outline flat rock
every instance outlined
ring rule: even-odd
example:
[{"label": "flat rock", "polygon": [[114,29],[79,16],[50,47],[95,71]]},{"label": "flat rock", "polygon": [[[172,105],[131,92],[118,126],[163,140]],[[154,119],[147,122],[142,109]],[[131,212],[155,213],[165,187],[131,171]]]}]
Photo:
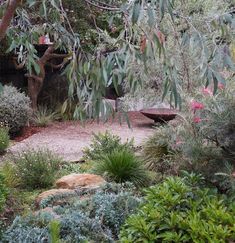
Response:
[{"label": "flat rock", "polygon": [[92,174],[71,174],[66,176],[65,176],[56,181],[56,187],[62,189],[72,189],[83,188],[90,189],[94,188],[99,187],[105,183],[107,182],[100,176]]},{"label": "flat rock", "polygon": [[39,207],[41,202],[45,199],[51,196],[57,196],[62,195],[60,196],[66,195],[70,195],[75,194],[75,191],[70,189],[53,189],[46,191],[40,194],[36,197],[35,202],[36,207]]}]

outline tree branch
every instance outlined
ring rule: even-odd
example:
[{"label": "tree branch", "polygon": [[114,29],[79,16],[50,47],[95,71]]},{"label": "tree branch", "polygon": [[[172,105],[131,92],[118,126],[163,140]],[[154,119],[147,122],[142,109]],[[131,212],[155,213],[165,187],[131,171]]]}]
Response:
[{"label": "tree branch", "polygon": [[107,5],[104,3],[102,3],[98,1],[94,1],[94,2],[91,0],[85,0],[85,2],[95,7],[103,10],[112,11],[120,11],[120,8],[116,7],[113,7],[109,5]]},{"label": "tree branch", "polygon": [[61,54],[51,53],[53,54],[49,54],[50,59],[57,58],[64,58],[72,56],[69,54]]},{"label": "tree branch", "polygon": [[26,60],[25,59],[22,63],[18,64],[17,59],[17,57],[13,57],[13,63],[17,71],[18,70],[23,69],[25,65]]},{"label": "tree branch", "polygon": [[3,17],[2,18],[0,22],[0,40],[2,40],[5,36],[8,28],[14,16],[16,10],[20,1],[21,0],[9,0],[9,2],[6,10]]},{"label": "tree branch", "polygon": [[27,73],[26,75],[25,73],[25,77],[30,78],[37,81],[41,83],[43,82],[44,78],[40,77],[36,75],[32,74],[31,75]]},{"label": "tree branch", "polygon": [[65,64],[69,62],[69,61],[70,60],[65,58],[62,63],[58,64],[54,64],[50,62],[48,62],[45,64],[55,69],[57,69],[62,68]]}]

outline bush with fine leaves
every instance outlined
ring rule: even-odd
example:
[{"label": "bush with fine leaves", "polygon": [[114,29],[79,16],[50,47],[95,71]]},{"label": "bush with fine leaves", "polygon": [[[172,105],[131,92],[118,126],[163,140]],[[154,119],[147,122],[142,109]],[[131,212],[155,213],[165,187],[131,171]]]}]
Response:
[{"label": "bush with fine leaves", "polygon": [[95,173],[103,176],[108,179],[116,182],[121,183],[128,181],[138,186],[142,186],[147,185],[150,181],[150,176],[142,161],[137,157],[136,157],[134,153],[126,150],[127,149],[122,149],[124,150],[115,150],[109,154],[102,158],[104,159],[94,164],[94,171]]},{"label": "bush with fine leaves", "polygon": [[10,140],[8,132],[8,128],[5,127],[0,125],[0,155],[5,152],[5,151],[9,145]]},{"label": "bush with fine leaves", "polygon": [[26,97],[24,93],[20,93],[15,87],[7,86],[3,86],[3,90],[0,94],[0,123],[2,123],[8,127],[9,127],[9,132],[12,134],[19,132],[26,124],[28,122],[30,113],[30,98]]},{"label": "bush with fine leaves", "polygon": [[76,198],[65,206],[59,206],[51,208],[53,213],[43,211],[39,214],[35,214],[24,217],[17,217],[5,233],[3,237],[3,242],[22,242],[26,243],[39,242],[48,242],[50,238],[49,230],[55,214],[59,225],[58,229],[61,242],[67,242],[71,243],[82,242],[117,242],[119,231],[121,226],[129,215],[135,212],[142,200],[135,194],[136,189],[130,184],[121,185],[115,184],[107,184],[93,195],[91,194],[86,194],[86,199],[81,201],[77,194]]},{"label": "bush with fine leaves", "polygon": [[46,188],[53,185],[55,177],[59,170],[61,166],[62,160],[57,156],[48,150],[44,149],[41,149],[37,151],[33,150],[29,150],[24,152],[17,157],[16,157],[14,161],[15,163],[17,176],[19,177],[22,187],[35,189],[36,188]]},{"label": "bush with fine leaves", "polygon": [[121,138],[118,136],[114,135],[107,131],[104,133],[93,134],[93,138],[90,147],[84,149],[84,153],[85,157],[91,160],[98,161],[96,160],[101,160],[104,156],[109,154],[113,152],[115,150],[121,150],[125,149],[131,151],[133,148],[133,141],[128,141],[124,143],[121,142]]},{"label": "bush with fine leaves", "polygon": [[184,178],[170,177],[161,184],[149,188],[146,192],[145,203],[139,209],[137,213],[128,218],[121,232],[121,242],[129,243],[136,242],[209,242],[232,242],[235,238],[235,212],[234,203],[228,202],[223,197],[208,189],[199,187],[195,182],[198,176],[190,174],[191,178],[187,177]]}]

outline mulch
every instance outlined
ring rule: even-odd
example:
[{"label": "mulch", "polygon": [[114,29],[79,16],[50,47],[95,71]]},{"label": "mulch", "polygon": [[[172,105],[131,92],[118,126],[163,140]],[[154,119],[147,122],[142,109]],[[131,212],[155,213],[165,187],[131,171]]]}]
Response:
[{"label": "mulch", "polygon": [[39,127],[31,125],[29,126],[27,126],[23,128],[19,134],[15,135],[12,139],[16,142],[20,142],[33,135],[37,133],[38,133],[44,129],[43,127]]}]

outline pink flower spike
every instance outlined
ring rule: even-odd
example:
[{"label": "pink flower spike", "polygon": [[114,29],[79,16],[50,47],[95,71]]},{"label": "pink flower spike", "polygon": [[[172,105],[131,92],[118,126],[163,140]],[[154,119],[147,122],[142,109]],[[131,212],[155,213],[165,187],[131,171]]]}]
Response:
[{"label": "pink flower spike", "polygon": [[222,90],[225,88],[225,85],[222,83],[218,83],[218,87],[221,91]]},{"label": "pink flower spike", "polygon": [[191,104],[192,111],[193,110],[199,110],[204,109],[204,104],[201,103],[196,101],[192,101]]},{"label": "pink flower spike", "polygon": [[213,92],[208,88],[203,88],[202,91],[203,94],[206,95],[212,96],[213,94]]},{"label": "pink flower spike", "polygon": [[194,117],[193,120],[194,123],[199,123],[203,120],[199,117]]},{"label": "pink flower spike", "polygon": [[177,140],[176,143],[176,145],[180,145],[184,143],[183,142],[179,140]]}]

